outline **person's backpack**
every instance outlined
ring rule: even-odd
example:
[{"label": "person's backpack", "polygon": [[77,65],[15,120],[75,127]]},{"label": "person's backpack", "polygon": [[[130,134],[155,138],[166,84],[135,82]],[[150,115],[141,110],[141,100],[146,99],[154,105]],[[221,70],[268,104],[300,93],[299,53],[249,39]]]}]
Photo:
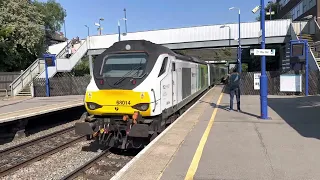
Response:
[{"label": "person's backpack", "polygon": [[230,75],[229,80],[229,85],[230,89],[232,89],[239,88],[240,80],[240,75],[236,73],[234,73]]}]

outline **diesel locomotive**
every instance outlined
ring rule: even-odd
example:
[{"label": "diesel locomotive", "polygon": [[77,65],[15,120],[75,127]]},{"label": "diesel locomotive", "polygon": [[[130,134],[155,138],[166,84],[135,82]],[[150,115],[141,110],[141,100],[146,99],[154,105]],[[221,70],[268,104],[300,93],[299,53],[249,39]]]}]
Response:
[{"label": "diesel locomotive", "polygon": [[223,78],[227,72],[227,68],[209,64],[204,61],[197,58],[179,54],[164,46],[160,45],[144,40],[130,40],[117,42],[107,49],[95,59],[93,69],[93,76],[86,90],[84,102],[87,113],[81,122],[76,123],[76,134],[85,135],[90,138],[95,138],[101,145],[123,149],[136,148],[142,148],[152,140],[180,115],[184,107],[191,101]]}]

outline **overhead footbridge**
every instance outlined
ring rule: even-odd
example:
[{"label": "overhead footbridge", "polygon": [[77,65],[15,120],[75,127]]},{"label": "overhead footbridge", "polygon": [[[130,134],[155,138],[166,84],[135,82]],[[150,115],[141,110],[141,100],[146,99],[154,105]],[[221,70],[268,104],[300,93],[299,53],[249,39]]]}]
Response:
[{"label": "overhead footbridge", "polygon": [[[169,29],[155,30],[127,33],[125,36],[121,34],[121,40],[147,40],[157,44],[161,44],[171,49],[177,50],[182,49],[230,47],[236,47],[238,44],[238,26],[237,22],[232,24],[214,25]],[[49,47],[49,52],[57,55],[56,66],[47,68],[49,77],[53,77],[58,72],[70,72],[84,55],[90,55],[99,54],[116,42],[118,41],[118,34],[108,34],[110,35],[92,36],[88,37],[75,46],[77,50],[71,57],[66,58],[66,46],[70,47],[70,43],[61,43]],[[300,24],[287,19],[279,20],[266,21],[265,25],[266,31],[266,44],[287,43],[292,39],[296,39],[297,35],[300,30]],[[23,89],[31,87],[32,79],[36,77],[45,78],[44,64],[42,59],[38,59],[29,67],[11,84],[11,92],[13,96],[17,95]],[[260,44],[259,38],[261,33],[260,30],[260,22],[248,22],[244,23],[241,23],[241,42],[242,46]],[[301,27],[305,29],[313,29],[311,28],[305,28],[311,23],[307,22],[301,22]],[[314,64],[318,67],[315,63],[309,62],[310,66]],[[308,33],[315,33],[308,30]]]}]

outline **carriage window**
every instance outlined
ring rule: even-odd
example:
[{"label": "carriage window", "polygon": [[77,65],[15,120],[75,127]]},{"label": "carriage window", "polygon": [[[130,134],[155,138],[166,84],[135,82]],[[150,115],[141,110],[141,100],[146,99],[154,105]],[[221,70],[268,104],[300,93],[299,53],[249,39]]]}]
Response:
[{"label": "carriage window", "polygon": [[167,57],[165,58],[164,58],[160,71],[158,77],[162,75],[164,72],[165,74],[168,59],[168,57]]}]

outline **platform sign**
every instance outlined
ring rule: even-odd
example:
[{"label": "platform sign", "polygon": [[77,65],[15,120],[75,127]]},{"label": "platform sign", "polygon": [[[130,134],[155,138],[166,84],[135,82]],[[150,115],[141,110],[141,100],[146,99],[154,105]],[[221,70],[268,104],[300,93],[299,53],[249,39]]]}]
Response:
[{"label": "platform sign", "polygon": [[280,91],[283,92],[302,92],[302,76],[301,74],[295,75],[297,74],[287,74],[285,75],[280,75]]},{"label": "platform sign", "polygon": [[46,66],[49,67],[55,66],[56,57],[55,54],[44,54],[44,57],[43,55],[45,62]]},{"label": "platform sign", "polygon": [[254,55],[257,56],[275,56],[275,49],[254,49]]},{"label": "platform sign", "polygon": [[260,79],[261,73],[254,73],[254,90],[259,90],[260,88]]},{"label": "platform sign", "polygon": [[54,54],[44,54],[43,57],[45,61],[45,68],[46,84],[46,96],[49,97],[50,97],[50,83],[48,75],[48,67],[52,67],[55,66],[56,55]]},{"label": "platform sign", "polygon": [[293,43],[292,41],[291,45],[291,49],[290,54],[291,57],[298,57],[305,58],[304,49],[305,49],[304,45],[305,47],[305,43],[301,42],[297,42]]},{"label": "platform sign", "polygon": [[[308,96],[309,92],[309,66],[309,62],[308,57],[309,51],[308,40],[304,39],[301,39],[297,40],[291,40],[290,43],[290,55],[291,59],[301,59],[305,60],[305,96]],[[302,91],[301,84],[301,75],[297,75],[295,76],[285,76],[281,77],[282,81],[280,82],[282,87],[281,90],[285,91],[296,92],[300,92]],[[301,63],[296,60],[295,67],[298,63],[296,62]]]}]

